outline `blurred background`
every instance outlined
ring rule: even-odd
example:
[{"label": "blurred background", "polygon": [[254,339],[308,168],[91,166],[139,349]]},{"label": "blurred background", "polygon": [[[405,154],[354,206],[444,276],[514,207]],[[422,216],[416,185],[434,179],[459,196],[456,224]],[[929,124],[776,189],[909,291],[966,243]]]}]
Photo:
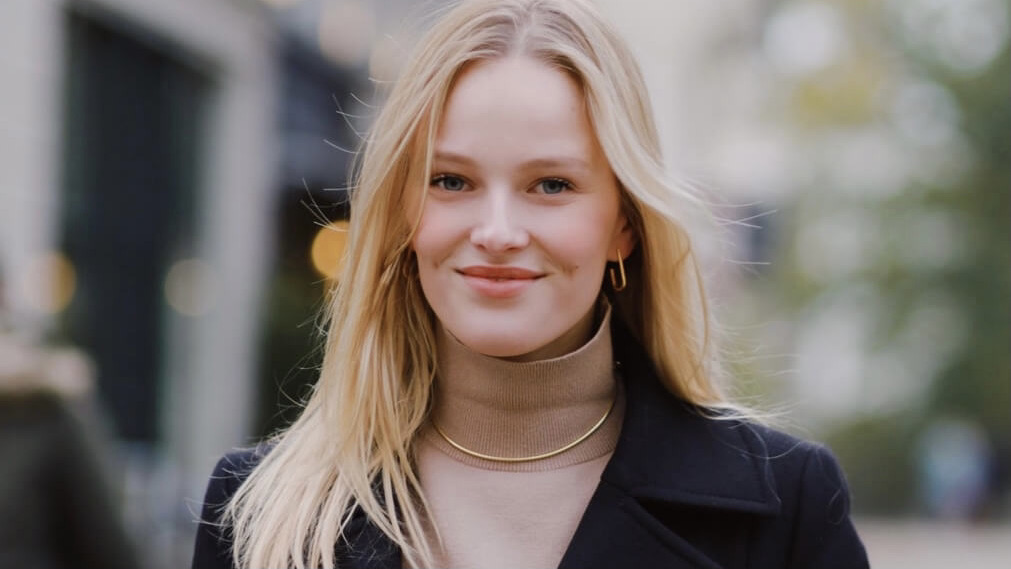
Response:
[{"label": "blurred background", "polygon": [[[3,0],[0,17],[0,398],[41,389],[68,402],[81,443],[97,465],[143,563],[153,569],[187,567],[202,493],[215,459],[232,446],[247,445],[291,419],[319,364],[318,309],[341,250],[347,165],[376,108],[378,89],[391,80],[436,0]],[[1009,366],[1011,66],[1009,60],[1009,5],[1004,0],[597,0],[630,42],[646,74],[669,165],[679,177],[705,190],[723,226],[700,241],[738,392],[793,432],[827,442],[841,459],[853,491],[855,516],[876,568],[995,567],[1011,558],[1011,370]],[[24,514],[0,512],[0,537]],[[0,469],[0,487],[12,491],[13,469]],[[0,445],[26,439],[13,430],[0,436]]]}]

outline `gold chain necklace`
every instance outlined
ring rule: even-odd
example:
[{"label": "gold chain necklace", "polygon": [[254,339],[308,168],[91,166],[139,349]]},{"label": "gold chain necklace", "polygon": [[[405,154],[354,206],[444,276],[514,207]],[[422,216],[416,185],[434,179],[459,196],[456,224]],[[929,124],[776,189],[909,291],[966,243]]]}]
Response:
[{"label": "gold chain necklace", "polygon": [[431,423],[436,432],[450,445],[461,452],[472,457],[496,462],[511,463],[531,462],[556,456],[573,448],[592,436],[607,420],[615,406],[617,399],[617,393],[604,415],[585,433],[573,441],[558,449],[537,455],[524,457],[502,457],[480,453],[469,449],[452,440],[438,425],[432,417]]}]

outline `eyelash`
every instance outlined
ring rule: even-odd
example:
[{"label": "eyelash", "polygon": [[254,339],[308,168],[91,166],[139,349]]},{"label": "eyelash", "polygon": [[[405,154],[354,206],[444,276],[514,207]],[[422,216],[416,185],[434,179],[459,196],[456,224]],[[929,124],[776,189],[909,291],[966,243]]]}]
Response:
[{"label": "eyelash", "polygon": [[[451,190],[445,187],[444,183],[448,180],[456,180],[465,185],[468,183],[462,178],[458,176],[447,174],[441,174],[432,178],[431,183],[432,186],[437,186],[446,191],[456,193],[464,190],[462,188],[458,190]],[[547,183],[555,183],[563,185],[561,191],[553,193],[541,192],[545,195],[556,195],[572,189],[572,183],[565,179],[552,177],[539,180],[534,187],[540,187]]]},{"label": "eyelash", "polygon": [[459,192],[463,190],[450,190],[443,185],[447,180],[457,180],[466,186],[466,182],[462,177],[446,174],[441,174],[432,178],[430,184],[433,186],[437,186],[446,191],[451,192]]},{"label": "eyelash", "polygon": [[556,195],[572,189],[572,183],[567,180],[560,178],[548,178],[538,181],[537,186],[541,186],[546,183],[549,182],[557,183],[562,185],[562,190],[554,194],[550,194],[545,192],[545,195]]}]

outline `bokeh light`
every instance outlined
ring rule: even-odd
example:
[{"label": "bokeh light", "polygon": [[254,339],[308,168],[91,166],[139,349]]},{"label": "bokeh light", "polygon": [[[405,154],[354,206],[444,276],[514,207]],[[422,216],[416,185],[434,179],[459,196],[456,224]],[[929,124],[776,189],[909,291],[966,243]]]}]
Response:
[{"label": "bokeh light", "polygon": [[205,315],[213,308],[217,298],[217,279],[213,267],[205,261],[200,259],[184,259],[173,264],[167,273],[164,285],[165,296],[168,303],[174,310],[181,314],[192,317],[197,317]]},{"label": "bokeh light", "polygon": [[344,252],[346,247],[348,223],[344,221],[337,221],[321,228],[317,233],[312,242],[310,255],[313,267],[320,274],[330,279],[335,279],[341,268],[344,260]]},{"label": "bokeh light", "polygon": [[32,259],[21,274],[17,276],[21,295],[27,305],[37,311],[48,314],[55,314],[64,310],[74,297],[77,282],[76,271],[72,263],[63,253],[56,251],[48,251]]}]

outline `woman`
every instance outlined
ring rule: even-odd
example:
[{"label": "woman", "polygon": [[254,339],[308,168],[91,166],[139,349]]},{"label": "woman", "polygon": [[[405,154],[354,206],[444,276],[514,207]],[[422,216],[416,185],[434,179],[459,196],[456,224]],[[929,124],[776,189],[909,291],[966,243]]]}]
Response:
[{"label": "woman", "polygon": [[392,90],[367,142],[355,181],[346,267],[329,308],[330,323],[320,381],[296,423],[258,449],[230,454],[220,461],[209,486],[193,567],[648,567],[863,567],[868,563],[848,516],[848,495],[841,473],[828,451],[752,423],[720,393],[713,375],[703,296],[684,222],[696,203],[682,188],[666,183],[643,79],[626,47],[587,2],[573,0],[476,0],[461,2],[430,31]]}]

